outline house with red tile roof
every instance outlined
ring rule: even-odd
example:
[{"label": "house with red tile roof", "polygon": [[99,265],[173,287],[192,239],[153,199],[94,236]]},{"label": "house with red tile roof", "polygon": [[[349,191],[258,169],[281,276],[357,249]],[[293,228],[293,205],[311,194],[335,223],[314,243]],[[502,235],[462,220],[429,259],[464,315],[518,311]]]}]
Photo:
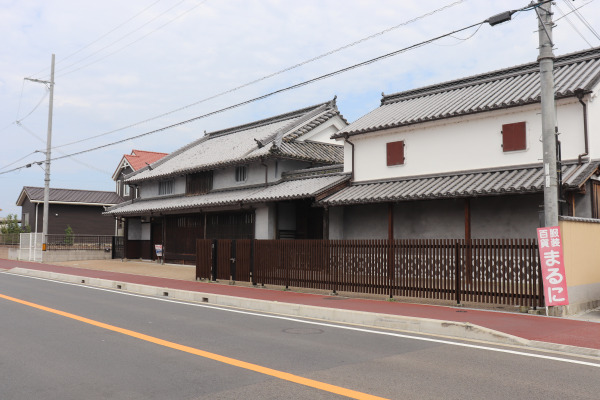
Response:
[{"label": "house with red tile roof", "polygon": [[124,176],[137,171],[159,160],[168,155],[168,153],[157,152],[137,150],[133,149],[131,153],[123,156],[111,178],[116,182],[116,192],[126,200],[138,197],[135,193],[131,191],[130,186],[124,183]]}]

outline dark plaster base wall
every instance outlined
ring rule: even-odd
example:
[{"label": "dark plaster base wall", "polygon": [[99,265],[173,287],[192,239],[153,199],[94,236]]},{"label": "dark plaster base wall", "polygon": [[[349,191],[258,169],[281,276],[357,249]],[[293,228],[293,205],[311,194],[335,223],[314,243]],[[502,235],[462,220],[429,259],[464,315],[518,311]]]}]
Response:
[{"label": "dark plaster base wall", "polygon": [[[539,224],[539,207],[543,202],[543,197],[540,193],[530,195],[502,196],[490,196],[471,199],[471,238],[534,238]],[[401,239],[436,239],[465,238],[465,199],[445,199],[443,200],[413,201],[396,203],[394,207],[394,237]],[[386,239],[388,235],[388,203],[351,206],[343,207],[343,218],[336,219],[334,223],[343,220],[342,239]]]}]

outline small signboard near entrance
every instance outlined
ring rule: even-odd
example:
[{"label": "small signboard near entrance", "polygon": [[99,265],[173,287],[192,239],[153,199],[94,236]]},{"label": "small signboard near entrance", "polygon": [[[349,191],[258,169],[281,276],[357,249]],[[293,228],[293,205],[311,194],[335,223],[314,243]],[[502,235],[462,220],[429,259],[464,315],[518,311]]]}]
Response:
[{"label": "small signboard near entrance", "polygon": [[161,257],[163,256],[163,245],[161,244],[156,244],[155,246],[156,256],[160,258]]},{"label": "small signboard near entrance", "polygon": [[546,306],[560,306],[569,304],[565,271],[564,264],[564,256],[560,228],[557,226],[553,227],[538,228],[537,233],[543,281],[545,300]]}]

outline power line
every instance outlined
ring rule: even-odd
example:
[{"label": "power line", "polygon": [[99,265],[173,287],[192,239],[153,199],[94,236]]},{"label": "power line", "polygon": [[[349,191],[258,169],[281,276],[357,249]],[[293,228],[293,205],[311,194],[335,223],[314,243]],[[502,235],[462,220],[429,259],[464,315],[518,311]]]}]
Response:
[{"label": "power line", "polygon": [[36,151],[35,151],[28,154],[13,162],[2,167],[0,167],[0,170],[5,169],[17,163],[34,154],[38,152]]},{"label": "power line", "polygon": [[[10,127],[15,124],[19,125],[19,123],[29,117],[42,103],[46,98],[48,95],[49,91],[47,89],[41,99],[39,101],[31,111],[23,117],[19,119],[19,116],[21,105],[22,96],[23,92],[23,87],[21,93],[21,94],[19,102],[19,105],[16,117],[16,120],[10,123],[0,130],[1,133]],[[24,87],[24,83],[23,81],[23,85]]]},{"label": "power line", "polygon": [[62,59],[59,63],[68,59],[79,53],[92,45],[96,43],[113,32],[117,30],[142,14],[162,0],[157,0],[130,18],[101,36],[97,39],[93,41],[71,54]]},{"label": "power line", "polygon": [[477,34],[483,25],[484,24],[480,24],[474,32],[465,38],[462,38],[454,36],[453,35],[449,36],[459,41],[459,42],[452,44],[445,45],[439,44],[436,45],[446,47],[455,46],[461,44],[465,41],[469,40],[470,39],[476,34]]},{"label": "power line", "polygon": [[16,120],[15,123],[20,124],[18,123],[29,117],[42,103],[48,96],[49,92],[49,90],[47,87],[46,89],[43,96],[31,111],[23,117],[19,119]]},{"label": "power line", "polygon": [[165,11],[146,22],[137,28],[129,32],[105,46],[95,51],[81,59],[77,61],[62,68],[62,70],[67,69],[82,62],[87,59],[112,46],[128,37],[156,20],[175,8],[185,2],[187,0],[182,0],[177,3]]},{"label": "power line", "polygon": [[[19,121],[17,121],[17,125],[35,138],[39,141],[44,144],[46,143],[44,139],[39,136],[34,132],[28,128]],[[91,169],[107,174],[108,172],[106,171],[84,162],[72,156],[72,160],[77,163]],[[39,153],[45,153],[42,151],[37,150],[23,158],[8,165],[9,166],[14,164],[26,157],[32,154]],[[67,153],[57,150],[61,154],[65,155]],[[0,168],[1,169],[7,168],[7,166]]]},{"label": "power line", "polygon": [[571,4],[567,1],[565,0],[566,5],[573,11],[578,18],[592,33],[596,38],[600,40],[600,36],[598,33],[578,10]]},{"label": "power line", "polygon": [[[56,63],[57,65],[63,62],[77,54],[96,43],[110,34],[119,29],[131,21],[139,16],[162,0],[157,0],[136,14],[117,26],[81,48],[62,59]],[[47,70],[47,68],[45,68],[30,76],[30,78],[35,76]]]},{"label": "power line", "polygon": [[590,0],[589,2],[581,5],[582,6],[577,7],[573,10],[560,17],[553,21],[555,22],[555,23],[561,19],[566,17],[572,13],[573,13],[578,10],[592,3],[595,0]]},{"label": "power line", "polygon": [[128,141],[184,125],[211,116],[276,95],[277,94],[302,87],[321,80],[364,66],[371,64],[416,48],[421,47],[432,42],[451,35],[474,27],[483,24],[486,20],[433,38],[401,49],[339,70],[319,76],[315,78],[268,93],[236,104],[183,121],[154,130],[103,145],[77,152],[64,156],[53,158],[52,161],[58,160],[72,156],[86,153],[108,147]]},{"label": "power line", "polygon": [[[98,59],[75,69],[61,73],[58,77],[64,76],[80,70],[103,60],[123,50],[140,41],[171,23],[187,14],[208,1],[209,0],[204,0],[189,9],[169,20],[165,23],[161,25],[137,39],[114,51]],[[80,60],[64,68],[65,69],[75,65],[105,49],[120,41],[132,33],[136,32],[145,26],[157,19],[164,14],[163,13],[125,36]],[[182,0],[182,1],[164,12],[166,13],[187,0]]]},{"label": "power line", "polygon": [[[101,149],[142,137],[188,124],[192,122],[230,110],[248,104],[291,90],[299,88],[321,80],[347,72],[354,69],[374,63],[405,52],[411,50],[418,48],[438,40],[455,34],[485,23],[490,22],[490,18],[482,21],[412,45],[403,48],[368,60],[363,62],[316,77],[312,79],[295,84],[254,98],[226,107],[183,121],[157,129],[120,140],[51,159],[53,161],[71,157]],[[528,6],[521,9],[509,11],[511,15],[517,12],[529,10],[537,10],[540,5],[554,0],[547,0],[547,1]],[[0,175],[15,171],[28,166],[21,166],[5,172],[0,172]]]},{"label": "power line", "polygon": [[559,12],[564,16],[562,17],[566,17],[566,20],[576,33],[591,47],[589,48],[593,48],[592,44],[587,40],[584,36],[577,28],[573,23],[557,4],[555,4],[555,6]]},{"label": "power line", "polygon": [[21,104],[23,96],[25,81],[26,80],[23,80],[22,85],[21,91],[20,93],[18,107],[15,119],[18,120],[18,119],[20,112]]},{"label": "power line", "polygon": [[143,124],[175,113],[214,99],[234,92],[300,67],[328,56],[357,45],[379,36],[427,17],[464,2],[466,0],[459,0],[429,12],[386,29],[340,47],[299,63],[262,77],[225,91],[216,94],[179,108],[123,127],[82,139],[54,147],[52,148],[59,148],[68,146],[111,134]]}]

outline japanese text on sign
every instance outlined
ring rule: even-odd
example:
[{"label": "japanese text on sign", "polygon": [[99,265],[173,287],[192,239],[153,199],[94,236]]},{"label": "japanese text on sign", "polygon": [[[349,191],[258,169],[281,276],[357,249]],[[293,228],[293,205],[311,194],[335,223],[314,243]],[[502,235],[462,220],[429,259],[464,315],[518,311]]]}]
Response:
[{"label": "japanese text on sign", "polygon": [[564,264],[564,258],[561,233],[559,227],[546,227],[537,229],[540,258],[546,306],[569,305]]}]

